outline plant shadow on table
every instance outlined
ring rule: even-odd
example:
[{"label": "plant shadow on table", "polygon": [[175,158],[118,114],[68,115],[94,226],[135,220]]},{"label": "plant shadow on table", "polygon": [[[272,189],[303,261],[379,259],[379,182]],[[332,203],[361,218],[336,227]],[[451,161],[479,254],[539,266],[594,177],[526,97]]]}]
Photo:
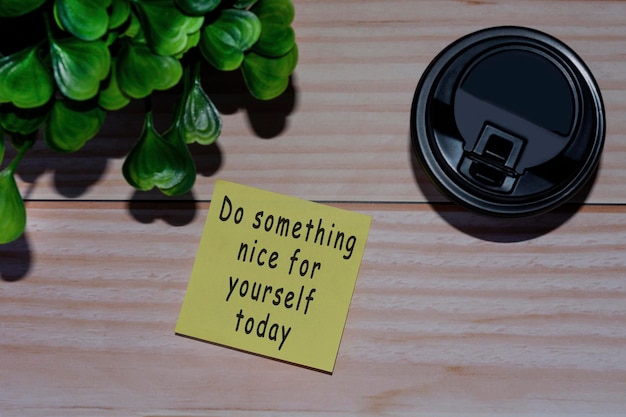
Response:
[{"label": "plant shadow on table", "polygon": [[[54,152],[47,148],[41,136],[18,167],[17,174],[27,187],[23,197],[27,202],[30,198],[30,192],[44,174],[51,173],[55,189],[61,196],[72,199],[80,198],[98,183],[109,167],[109,159],[120,159],[126,156],[141,133],[144,117],[144,105],[142,101],[134,101],[122,110],[108,113],[105,123],[98,135],[89,141],[79,150],[69,154]],[[207,68],[203,80],[203,86],[222,116],[245,110],[251,131],[260,139],[269,139],[279,136],[285,129],[289,116],[296,107],[297,91],[292,77],[286,91],[278,98],[268,101],[259,101],[250,95],[239,71],[223,72]],[[193,192],[177,197],[168,197],[156,190],[146,192],[136,191],[127,202],[127,209],[137,221],[147,224],[160,219],[173,226],[183,226],[192,222],[197,212],[197,201]],[[33,255],[26,234],[14,242],[0,246],[0,279],[8,282],[22,280],[30,271]],[[224,157],[219,145],[221,140],[228,140],[229,132],[225,129],[217,143],[207,146],[192,144],[190,148],[199,176],[210,177],[216,174],[222,166]],[[172,109],[180,91],[180,86],[170,91],[155,94],[153,105],[155,127],[162,133],[170,125]],[[13,158],[15,151],[8,146],[5,161]]]},{"label": "plant shadow on table", "polygon": [[[295,110],[297,99],[297,90],[295,86],[295,73],[290,79],[287,88],[283,94],[274,99],[266,101],[255,99],[248,91],[240,71],[230,71],[226,72],[208,68],[204,73],[203,86],[221,114],[226,115],[233,114],[244,109],[248,118],[249,124],[255,135],[263,139],[271,139],[280,135],[286,128],[289,115]],[[221,132],[227,136],[228,132]]]},{"label": "plant shadow on table", "polygon": [[417,184],[431,206],[443,220],[461,232],[482,240],[501,243],[511,243],[531,240],[547,234],[563,225],[579,211],[592,189],[595,182],[596,172],[585,187],[567,203],[560,206],[550,212],[530,217],[512,219],[491,217],[474,213],[467,210],[446,199],[430,180],[415,155],[409,142],[409,150],[413,172]]},{"label": "plant shadow on table", "polygon": [[[292,78],[285,92],[277,98],[269,101],[260,101],[251,96],[246,87],[240,71],[225,72],[207,68],[204,72],[202,84],[205,90],[222,116],[245,110],[251,131],[260,139],[271,139],[280,135],[286,127],[289,115],[294,111],[296,104],[296,89]],[[182,196],[169,197],[154,189],[146,192],[135,191],[128,203],[129,212],[140,223],[150,223],[158,219],[162,220],[173,226],[183,226],[192,222],[197,212],[197,201],[192,191]],[[219,144],[221,140],[228,140],[229,131],[223,130],[216,143],[208,146],[191,143],[190,148],[199,176],[210,177],[216,174],[221,168],[224,158]],[[166,129],[168,121],[163,119],[155,121],[155,127]],[[163,116],[168,113],[163,108],[158,108]]]}]

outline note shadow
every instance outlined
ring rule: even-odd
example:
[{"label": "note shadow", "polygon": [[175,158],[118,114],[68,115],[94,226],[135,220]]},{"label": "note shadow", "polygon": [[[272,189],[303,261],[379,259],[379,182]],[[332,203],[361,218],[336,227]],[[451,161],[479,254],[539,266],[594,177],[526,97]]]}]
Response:
[{"label": "note shadow", "polygon": [[582,189],[566,203],[548,212],[534,216],[518,218],[502,218],[484,215],[472,212],[450,201],[434,186],[415,155],[411,140],[411,135],[409,135],[409,152],[413,174],[418,187],[434,211],[445,221],[453,227],[463,233],[485,241],[504,243],[511,243],[532,240],[547,234],[559,228],[574,216],[581,208],[593,188],[597,174],[597,170]]}]

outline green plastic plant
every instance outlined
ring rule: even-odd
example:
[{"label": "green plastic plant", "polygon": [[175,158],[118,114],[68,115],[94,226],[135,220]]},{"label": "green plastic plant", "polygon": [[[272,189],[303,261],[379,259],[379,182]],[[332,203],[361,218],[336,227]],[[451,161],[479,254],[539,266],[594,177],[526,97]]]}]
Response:
[{"label": "green plastic plant", "polygon": [[[207,145],[214,143],[220,135],[222,126],[219,113],[202,86],[201,62],[205,61],[220,71],[240,70],[249,92],[259,100],[270,100],[284,93],[297,63],[298,51],[292,25],[294,10],[291,0],[0,0],[0,28],[21,28],[28,36],[3,36],[0,40],[0,167],[6,165],[0,172],[0,244],[10,242],[22,236],[26,223],[26,210],[14,177],[16,167],[42,131],[45,144],[56,152],[75,152],[97,134],[105,122],[107,112],[123,109],[133,100],[142,99],[149,103],[154,92],[172,89],[182,83],[182,91],[174,108],[172,126],[161,135],[153,125],[151,106],[147,105],[142,133],[124,161],[122,173],[129,184],[139,190],[158,189],[168,196],[186,194],[194,185],[197,170],[187,144],[196,143]],[[13,161],[3,161],[8,142],[16,149]]]}]

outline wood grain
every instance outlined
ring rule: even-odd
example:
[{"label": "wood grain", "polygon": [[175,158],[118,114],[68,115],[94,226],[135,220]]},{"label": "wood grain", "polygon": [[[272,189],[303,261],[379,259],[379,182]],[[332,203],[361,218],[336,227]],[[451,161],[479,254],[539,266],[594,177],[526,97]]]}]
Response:
[{"label": "wood grain", "polygon": [[[28,224],[24,237],[0,248],[0,417],[229,416],[429,416],[623,416],[626,409],[626,139],[626,1],[550,1],[294,0],[300,61],[289,92],[277,102],[259,103],[245,95],[238,74],[207,75],[206,86],[224,116],[224,133],[216,146],[192,148],[200,174],[192,194],[170,201],[155,192],[135,193],[121,176],[122,161],[141,129],[142,103],[132,103],[125,111],[110,114],[102,132],[74,155],[54,154],[40,141],[19,166],[19,184],[27,202]],[[598,177],[573,202],[541,217],[512,221],[483,218],[446,202],[417,165],[410,149],[409,115],[414,89],[424,68],[443,47],[471,31],[494,25],[524,25],[543,30],[564,40],[587,62],[602,89],[609,127]],[[223,179],[367,213],[373,221],[334,373],[329,375],[173,335],[216,179]],[[173,96],[161,93],[155,107],[157,128],[167,127]]]},{"label": "wood grain", "polygon": [[3,276],[24,268],[24,251],[30,252],[27,276],[13,282],[0,282],[0,408],[3,416],[254,415],[574,415],[619,415],[626,408],[626,293],[622,271],[626,270],[626,209],[585,207],[575,212],[567,207],[531,222],[493,222],[446,205],[336,204],[343,208],[373,215],[373,223],[333,376],[175,336],[173,330],[188,280],[208,203],[194,207],[158,204],[139,205],[129,210],[123,203],[30,203],[30,228],[22,242],[1,251]]}]

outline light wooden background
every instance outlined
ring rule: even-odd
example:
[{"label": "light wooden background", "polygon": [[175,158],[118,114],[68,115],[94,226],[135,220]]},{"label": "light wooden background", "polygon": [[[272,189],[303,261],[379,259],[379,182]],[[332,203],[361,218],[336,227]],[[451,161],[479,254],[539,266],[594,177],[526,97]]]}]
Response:
[{"label": "light wooden background", "polygon": [[[193,149],[201,172],[192,196],[174,202],[152,193],[135,193],[121,178],[120,167],[141,127],[141,105],[110,116],[101,134],[75,155],[56,155],[37,145],[20,167],[20,186],[27,199],[28,225],[25,237],[0,249],[0,416],[356,416],[625,416],[626,404],[626,1],[539,1],[295,0],[300,61],[289,94],[270,106],[256,104],[241,94],[226,94],[241,85],[234,75],[215,80],[208,86],[224,115],[224,132],[217,146]],[[596,180],[574,202],[544,216],[516,221],[494,220],[476,216],[449,204],[428,182],[409,150],[409,114],[414,88],[427,63],[450,42],[481,27],[510,24],[534,27],[559,37],[580,54],[597,78],[606,104],[608,129],[605,150]],[[333,376],[174,336],[175,326],[215,182],[219,178],[371,214],[373,222]],[[168,97],[164,95],[157,124],[167,124]]]}]

